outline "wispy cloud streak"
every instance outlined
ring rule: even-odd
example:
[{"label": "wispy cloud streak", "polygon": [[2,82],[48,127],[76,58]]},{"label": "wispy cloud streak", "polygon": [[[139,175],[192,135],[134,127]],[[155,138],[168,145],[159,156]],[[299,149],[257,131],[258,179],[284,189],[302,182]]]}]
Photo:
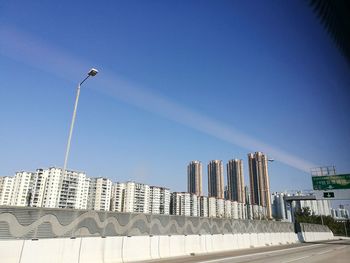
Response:
[{"label": "wispy cloud streak", "polygon": [[[185,106],[181,105],[129,81],[124,80],[115,74],[104,69],[100,77],[93,80],[98,83],[96,91],[100,92],[143,109],[157,114],[176,122],[201,132],[246,149],[250,151],[260,150],[266,152],[276,160],[295,168],[305,172],[309,172],[311,167],[316,167],[317,165],[296,156],[241,132],[236,129],[214,119],[199,113]],[[4,27],[0,27],[0,54],[22,62],[63,78],[72,81],[79,81],[75,78],[87,70],[93,64],[70,55],[30,36],[22,33],[14,29]]]}]

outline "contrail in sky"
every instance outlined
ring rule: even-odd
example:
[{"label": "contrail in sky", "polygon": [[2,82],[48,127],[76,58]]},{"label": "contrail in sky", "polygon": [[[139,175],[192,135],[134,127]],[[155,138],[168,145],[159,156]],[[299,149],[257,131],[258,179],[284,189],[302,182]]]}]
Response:
[{"label": "contrail in sky", "polygon": [[[179,104],[129,81],[124,80],[116,75],[100,67],[104,77],[94,79],[98,83],[96,91],[103,93],[148,111],[156,113],[176,122],[201,132],[241,147],[251,151],[261,150],[278,161],[308,173],[312,167],[316,167],[317,165],[251,137],[241,132],[230,126],[224,124],[197,112],[185,106]],[[87,71],[94,64],[74,57],[39,40],[14,29],[7,27],[0,27],[0,54],[10,58],[30,65],[70,81],[74,80],[77,81],[76,77]]]}]

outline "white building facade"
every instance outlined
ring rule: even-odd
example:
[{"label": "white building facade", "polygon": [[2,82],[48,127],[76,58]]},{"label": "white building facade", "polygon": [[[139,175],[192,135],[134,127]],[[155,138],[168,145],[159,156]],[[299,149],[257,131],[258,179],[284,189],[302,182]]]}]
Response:
[{"label": "white building facade", "polygon": [[87,209],[88,197],[89,191],[90,179],[86,177],[86,174],[82,172],[70,171],[66,170],[62,176],[62,169],[58,169],[61,170],[60,182],[59,201],[58,208],[83,209]]},{"label": "white building facade", "polygon": [[107,178],[100,177],[98,178],[91,178],[89,189],[88,204],[87,208],[89,209],[103,211],[109,211],[110,209],[111,200],[112,192],[112,182],[111,180]]},{"label": "white building facade", "polygon": [[225,214],[225,218],[230,218],[228,219],[232,218],[232,206],[231,204],[233,203],[229,200],[225,200],[224,205]]},{"label": "white building facade", "polygon": [[208,197],[204,196],[201,196],[198,198],[199,202],[199,216],[202,217],[208,217]]},{"label": "white building facade", "polygon": [[123,212],[144,213],[150,213],[150,186],[145,184],[133,182],[130,181],[125,184],[124,197],[124,207]]},{"label": "white building facade", "polygon": [[208,217],[217,217],[216,202],[216,198],[214,197],[209,197],[208,200]]},{"label": "white building facade", "polygon": [[221,198],[217,198],[216,201],[216,217],[221,218],[223,218],[225,214],[225,208],[224,210],[225,205],[223,204],[225,204],[225,200]]},{"label": "white building facade", "polygon": [[195,216],[195,217],[199,216],[199,209],[198,196],[195,194],[191,194],[190,197],[190,214],[191,216]]},{"label": "white building facade", "polygon": [[171,196],[171,214],[174,215],[190,216],[191,214],[191,194],[186,192],[173,192]]},{"label": "white building facade", "polygon": [[0,177],[0,205],[11,205],[12,194],[13,190],[14,182],[14,177],[6,176],[4,177]]},{"label": "white building facade", "polygon": [[32,180],[32,176],[33,178],[34,174],[35,173],[22,171],[23,172],[18,172],[15,174],[13,188],[11,199],[11,205],[14,206],[28,206],[29,204],[30,194],[29,196]]},{"label": "white building facade", "polygon": [[120,183],[118,182],[112,186],[111,208],[112,211],[121,212],[125,211],[124,210],[124,201],[125,195],[126,183]]},{"label": "white building facade", "polygon": [[285,201],[285,197],[290,196],[302,197],[306,197],[311,194],[303,194],[299,192],[293,194],[285,193],[279,193],[277,192],[272,194],[272,201],[273,199],[272,205],[273,217],[278,220],[291,222],[293,220],[292,218],[295,212],[301,210],[305,208],[309,208],[312,215],[318,215],[331,216],[331,206],[329,200],[295,200],[290,203]]},{"label": "white building facade", "polygon": [[170,190],[167,188],[155,186],[151,186],[150,189],[150,213],[155,214],[162,214],[169,215],[170,213]]}]

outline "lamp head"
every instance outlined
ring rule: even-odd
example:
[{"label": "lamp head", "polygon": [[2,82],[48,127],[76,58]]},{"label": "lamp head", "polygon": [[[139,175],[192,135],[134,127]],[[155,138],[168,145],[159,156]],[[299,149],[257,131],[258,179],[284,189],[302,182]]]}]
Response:
[{"label": "lamp head", "polygon": [[88,73],[89,76],[95,76],[98,72],[98,70],[94,68],[90,69],[90,71]]}]

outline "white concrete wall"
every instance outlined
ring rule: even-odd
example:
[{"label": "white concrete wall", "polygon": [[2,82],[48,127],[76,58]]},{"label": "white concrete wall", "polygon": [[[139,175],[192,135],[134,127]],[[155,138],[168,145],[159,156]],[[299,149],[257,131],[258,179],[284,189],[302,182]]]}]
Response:
[{"label": "white concrete wall", "polygon": [[0,253],[2,260],[2,261],[10,263],[19,263],[20,261],[22,248],[24,245],[25,241],[23,240],[4,240],[0,241]]},{"label": "white concrete wall", "polygon": [[160,257],[159,248],[160,240],[160,236],[150,236],[150,255],[151,259],[159,259]]},{"label": "white concrete wall", "polygon": [[170,257],[170,236],[159,236],[159,254],[160,258],[165,258]]},{"label": "white concrete wall", "polygon": [[[122,255],[124,262],[134,261],[147,260],[151,259],[151,238],[148,236],[129,236],[123,238]],[[105,261],[100,261],[103,262]]]},{"label": "white concrete wall", "polygon": [[170,251],[170,255],[171,257],[176,256],[185,255],[185,238],[187,238],[187,235],[186,237],[183,235],[171,235],[169,241]]},{"label": "white concrete wall", "polygon": [[332,232],[331,231],[329,232],[305,232],[299,233],[299,234],[305,242],[311,242],[319,240],[329,240],[334,239],[334,236]]},{"label": "white concrete wall", "polygon": [[[122,252],[123,242],[123,237],[118,236],[114,237],[102,238],[105,240],[104,251],[104,262],[122,262],[123,250]],[[90,242],[94,242],[94,240],[93,240]],[[85,262],[81,260],[80,262]]]},{"label": "white concrete wall", "polygon": [[[1,262],[32,263],[30,262],[41,263],[64,263],[68,262],[75,263],[81,262],[88,263],[108,263],[136,261],[151,259],[164,258],[175,256],[206,253],[231,250],[299,242],[298,235],[294,233],[247,233],[243,234],[191,235],[147,236],[123,236],[100,238],[102,237],[89,237],[72,239],[66,238],[45,239],[33,240],[0,240],[0,248]],[[306,241],[324,240],[333,238],[332,232],[321,232],[313,233],[307,232],[300,235]]]},{"label": "white concrete wall", "polygon": [[185,237],[185,254],[189,254],[193,253],[197,254],[198,253],[205,253],[205,248],[204,250],[201,244],[201,236],[199,235],[189,235]]}]

